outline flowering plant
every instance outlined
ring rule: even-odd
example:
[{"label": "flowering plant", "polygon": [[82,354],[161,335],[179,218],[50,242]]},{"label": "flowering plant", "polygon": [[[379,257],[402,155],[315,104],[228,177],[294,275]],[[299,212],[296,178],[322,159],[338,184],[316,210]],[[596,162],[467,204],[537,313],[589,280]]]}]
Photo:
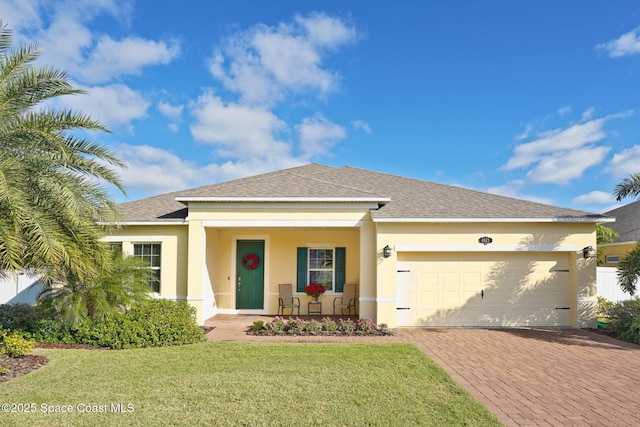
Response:
[{"label": "flowering plant", "polygon": [[321,295],[326,291],[325,287],[321,284],[317,283],[310,283],[304,288],[304,292],[309,296],[313,297],[317,297]]}]

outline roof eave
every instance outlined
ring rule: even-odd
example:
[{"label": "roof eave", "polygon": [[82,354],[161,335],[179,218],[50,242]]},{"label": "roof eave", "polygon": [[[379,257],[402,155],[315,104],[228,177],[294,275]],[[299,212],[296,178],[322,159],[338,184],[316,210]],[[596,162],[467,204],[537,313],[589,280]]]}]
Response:
[{"label": "roof eave", "polygon": [[385,204],[390,201],[390,197],[206,197],[190,196],[192,197],[177,196],[175,200],[186,205],[191,202],[198,203],[288,203],[368,203]]},{"label": "roof eave", "polygon": [[128,221],[112,222],[98,222],[98,225],[109,226],[124,226],[147,225],[188,225],[188,219],[182,219],[184,220],[168,221],[159,221],[147,220],[149,221],[141,220]]},{"label": "roof eave", "polygon": [[581,217],[561,217],[539,218],[437,218],[403,217],[373,217],[373,222],[382,223],[542,223],[590,223],[613,222],[616,220],[611,218]]}]

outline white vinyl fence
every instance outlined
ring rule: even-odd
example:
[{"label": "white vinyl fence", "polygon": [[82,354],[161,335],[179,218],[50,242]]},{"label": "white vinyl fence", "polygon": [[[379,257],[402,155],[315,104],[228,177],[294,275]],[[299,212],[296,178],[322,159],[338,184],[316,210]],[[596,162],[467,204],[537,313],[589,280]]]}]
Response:
[{"label": "white vinyl fence", "polygon": [[20,273],[15,275],[9,275],[4,278],[0,278],[0,304],[19,303],[26,303],[33,304],[36,300],[37,295],[43,289],[37,277],[26,273]]},{"label": "white vinyl fence", "polygon": [[[597,267],[597,295],[605,298],[610,301],[617,302],[633,298],[627,293],[623,292],[618,283],[617,272],[617,268],[613,267]],[[633,296],[640,297],[640,290]]]}]

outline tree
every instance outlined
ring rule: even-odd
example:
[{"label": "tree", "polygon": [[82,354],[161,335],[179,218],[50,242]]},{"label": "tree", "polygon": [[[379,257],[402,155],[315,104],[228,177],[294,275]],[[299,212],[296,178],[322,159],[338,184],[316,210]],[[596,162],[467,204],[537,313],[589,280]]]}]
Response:
[{"label": "tree", "polygon": [[604,250],[603,245],[609,244],[614,242],[619,236],[617,232],[611,228],[603,225],[604,224],[596,224],[597,259],[599,266],[602,262],[602,254]]},{"label": "tree", "polygon": [[[640,241],[634,248],[621,259],[618,268],[618,281],[623,291],[633,295],[635,292],[638,279],[640,275]],[[618,202],[627,197],[636,197],[640,196],[640,172],[629,176],[616,185],[614,189],[614,194]]]},{"label": "tree", "polygon": [[37,66],[33,63],[41,54],[36,44],[22,45],[12,51],[12,33],[0,21],[0,272],[9,272],[21,269],[34,269],[47,281],[63,280],[68,276],[82,280],[94,277],[111,262],[107,247],[99,241],[105,231],[99,223],[114,223],[118,218],[118,208],[101,184],[110,183],[124,192],[122,185],[113,168],[123,168],[123,162],[107,148],[82,136],[87,131],[109,132],[99,122],[81,113],[68,110],[46,108],[41,105],[44,101],[66,95],[75,95],[85,93],[69,84],[67,73],[54,68]]},{"label": "tree", "polygon": [[640,173],[636,173],[631,175],[623,180],[615,186],[614,191],[614,196],[616,196],[617,201],[621,201],[623,199],[627,197],[636,197],[640,196]]},{"label": "tree", "polygon": [[633,295],[636,293],[638,279],[640,276],[640,244],[636,244],[636,246],[621,259],[618,268],[618,281],[620,286],[623,291]]},{"label": "tree", "polygon": [[153,270],[149,269],[147,264],[139,258],[131,256],[123,258],[120,251],[113,250],[111,258],[112,264],[108,267],[101,270],[90,280],[81,280],[70,274],[64,286],[55,286],[44,288],[38,296],[38,303],[45,312],[71,322],[79,322],[88,318],[92,319],[99,318],[117,312],[123,312],[135,304],[150,297],[151,288],[149,284],[154,275]]}]

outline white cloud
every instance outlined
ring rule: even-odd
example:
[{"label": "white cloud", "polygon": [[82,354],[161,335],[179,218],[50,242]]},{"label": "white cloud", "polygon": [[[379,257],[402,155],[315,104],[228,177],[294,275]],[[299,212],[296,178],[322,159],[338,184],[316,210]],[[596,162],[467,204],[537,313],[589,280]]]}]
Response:
[{"label": "white cloud", "polygon": [[136,37],[130,37],[117,41],[108,36],[103,36],[94,45],[88,57],[77,65],[76,73],[83,81],[91,83],[99,83],[109,81],[122,75],[139,75],[144,67],[156,65],[166,65],[178,56],[180,52],[180,44],[177,40],[161,41],[148,40]]},{"label": "white cloud", "polygon": [[572,108],[571,104],[567,106],[564,106],[558,109],[557,112],[559,116],[565,115],[571,112]]},{"label": "white cloud", "polygon": [[505,170],[511,170],[528,167],[533,163],[537,162],[549,155],[555,155],[559,152],[566,152],[601,140],[605,137],[605,133],[602,129],[606,119],[598,119],[583,123],[573,125],[565,129],[557,129],[539,134],[539,138],[533,141],[516,146],[514,154],[502,168]]},{"label": "white cloud", "polygon": [[336,88],[338,81],[338,76],[324,68],[323,60],[328,50],[334,50],[343,45],[356,39],[356,30],[339,19],[322,14],[313,14],[307,17],[296,16],[294,23],[282,23],[277,26],[257,25],[244,32],[240,32],[230,36],[209,60],[209,69],[213,76],[221,81],[227,89],[240,95],[240,103],[270,105],[279,102],[287,95],[310,92],[325,95]]},{"label": "white cloud", "polygon": [[166,102],[158,102],[157,109],[166,117],[173,120],[181,120],[182,112],[185,106],[179,105],[172,105]]},{"label": "white cloud", "polygon": [[166,102],[159,102],[157,106],[158,111],[165,117],[171,120],[171,122],[167,124],[168,129],[176,133],[179,129],[178,122],[182,122],[182,114],[184,107],[183,105],[172,105]]},{"label": "white cloud", "polygon": [[582,122],[586,121],[591,120],[595,112],[595,108],[594,107],[590,107],[582,113],[580,120]]},{"label": "white cloud", "polygon": [[131,126],[133,121],[141,119],[146,116],[150,103],[141,93],[133,90],[127,86],[119,84],[113,84],[113,85],[82,88],[88,91],[89,95],[64,96],[56,99],[56,102],[69,109],[81,111],[104,124],[108,127],[123,126]]},{"label": "white cloud", "polygon": [[546,204],[553,204],[551,199],[531,195],[521,194],[520,191],[525,185],[525,180],[513,180],[500,185],[491,187],[485,190],[486,192],[507,197],[518,198],[518,199],[527,200],[534,202]]},{"label": "white cloud", "polygon": [[605,192],[601,191],[593,191],[576,197],[571,201],[575,204],[581,205],[596,204],[606,204],[615,203],[615,197],[610,193]]},{"label": "white cloud", "polygon": [[147,145],[138,146],[126,144],[117,144],[114,149],[127,164],[127,168],[119,173],[125,187],[132,196],[141,197],[200,186],[290,167],[299,166],[301,162],[285,158],[273,163],[267,163],[256,161],[242,161],[236,162],[230,161],[219,164],[212,164],[200,165],[193,161],[185,160],[170,151]]},{"label": "white cloud", "polygon": [[354,27],[346,25],[343,21],[338,18],[325,15],[321,13],[314,13],[307,17],[297,15],[294,20],[303,27],[307,32],[309,41],[315,45],[323,47],[334,48],[338,47],[343,44],[349,43],[357,39],[358,35]]},{"label": "white cloud", "polygon": [[640,27],[638,27],[622,35],[618,38],[605,43],[596,44],[596,49],[607,51],[610,57],[619,57],[636,54],[640,53]]},{"label": "white cloud", "polygon": [[581,177],[585,170],[600,163],[609,151],[611,147],[583,147],[581,148],[559,152],[541,158],[535,167],[527,173],[527,178],[532,182],[539,183],[566,184],[575,179]]},{"label": "white cloud", "polygon": [[290,145],[276,139],[276,134],[287,126],[269,110],[230,103],[224,103],[222,99],[208,92],[201,96],[192,107],[192,112],[196,120],[191,126],[191,133],[195,140],[203,143],[216,145],[218,154],[224,157],[239,159],[290,157]]},{"label": "white cloud", "polygon": [[147,193],[154,193],[167,192],[187,188],[206,182],[205,170],[199,167],[193,162],[183,160],[171,152],[147,145],[137,146],[125,144],[119,144],[114,148],[120,156],[127,163],[127,167],[120,175],[126,188]]},{"label": "white cloud", "polygon": [[310,159],[314,157],[328,154],[335,144],[346,137],[346,132],[344,128],[336,124],[329,121],[325,118],[321,116],[317,116],[312,118],[305,118],[300,125],[296,126],[299,136],[301,150],[303,158]]},{"label": "white cloud", "polygon": [[76,80],[86,84],[105,83],[123,75],[140,74],[144,67],[167,64],[179,55],[180,47],[178,42],[174,40],[165,41],[149,40],[138,37],[126,37],[121,40],[114,40],[110,36],[94,33],[90,28],[90,23],[97,15],[109,15],[116,18],[127,20],[133,3],[128,0],[64,0],[55,2],[32,0],[8,0],[8,4],[0,3],[0,14],[13,31],[18,42],[37,41],[42,49],[41,62],[68,71]]},{"label": "white cloud", "polygon": [[353,127],[358,130],[361,130],[368,134],[372,134],[372,130],[369,124],[363,121],[359,120],[356,120],[352,122]]},{"label": "white cloud", "polygon": [[42,25],[41,17],[39,12],[40,4],[40,0],[7,0],[0,2],[0,17],[2,17],[2,23],[14,31],[18,31],[24,28],[28,28]]},{"label": "white cloud", "polygon": [[632,147],[624,150],[614,155],[611,161],[604,171],[614,176],[618,177],[636,173],[640,170],[640,145],[635,145]]}]

